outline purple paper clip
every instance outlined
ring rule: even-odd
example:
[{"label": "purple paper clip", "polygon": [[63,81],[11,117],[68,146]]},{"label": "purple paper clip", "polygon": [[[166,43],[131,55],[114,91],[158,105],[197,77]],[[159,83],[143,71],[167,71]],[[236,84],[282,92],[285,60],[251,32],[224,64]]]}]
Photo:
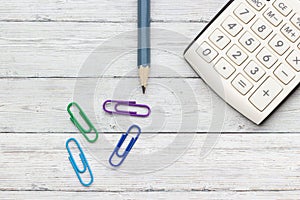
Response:
[{"label": "purple paper clip", "polygon": [[[147,117],[150,115],[151,111],[150,107],[146,105],[138,104],[137,105],[135,101],[126,101],[112,100],[108,100],[103,103],[103,110],[108,113],[111,114],[127,115],[131,116],[140,117]],[[133,107],[137,107],[144,108],[148,110],[147,114],[138,114],[137,112],[133,111],[128,111],[120,110],[118,107],[123,105]],[[111,111],[106,108],[107,103],[114,104],[115,102],[114,111]]]}]

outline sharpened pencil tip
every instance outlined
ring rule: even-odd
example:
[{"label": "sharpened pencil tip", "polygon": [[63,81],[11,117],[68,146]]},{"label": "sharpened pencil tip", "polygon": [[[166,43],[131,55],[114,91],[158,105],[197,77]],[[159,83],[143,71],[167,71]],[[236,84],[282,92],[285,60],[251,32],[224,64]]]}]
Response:
[{"label": "sharpened pencil tip", "polygon": [[147,87],[143,86],[142,87],[143,94],[145,94],[146,90],[146,88]]}]

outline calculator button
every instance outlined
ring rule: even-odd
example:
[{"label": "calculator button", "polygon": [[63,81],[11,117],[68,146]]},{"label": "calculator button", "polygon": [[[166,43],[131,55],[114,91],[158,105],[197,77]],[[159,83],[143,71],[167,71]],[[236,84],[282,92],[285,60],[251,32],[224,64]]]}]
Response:
[{"label": "calculator button", "polygon": [[291,21],[294,25],[295,26],[300,30],[300,15],[296,13],[292,18]]},{"label": "calculator button", "polygon": [[255,92],[249,99],[252,104],[259,110],[261,111],[265,110],[268,105],[281,93],[282,89],[282,88],[273,78],[269,77]]},{"label": "calculator button", "polygon": [[231,41],[225,34],[218,29],[216,29],[210,37],[209,36],[210,41],[220,49],[223,50]]},{"label": "calculator button", "polygon": [[248,57],[248,55],[240,49],[237,45],[234,45],[228,50],[227,55],[230,59],[238,65],[241,65]]},{"label": "calculator button", "polygon": [[215,66],[214,66],[216,70],[220,75],[226,79],[227,79],[235,72],[235,68],[230,64],[223,58],[221,58]]},{"label": "calculator button", "polygon": [[251,61],[245,68],[244,70],[248,76],[252,79],[257,82],[264,76],[266,72],[255,62],[253,61]]},{"label": "calculator button", "polygon": [[260,38],[265,39],[273,32],[272,28],[266,23],[260,19],[259,18],[251,28]]},{"label": "calculator button", "polygon": [[298,51],[296,53],[295,49],[287,58],[286,60],[298,73],[300,70],[300,55]]},{"label": "calculator button", "polygon": [[258,11],[262,10],[266,4],[265,4],[263,0],[247,0],[250,5]]},{"label": "calculator button", "polygon": [[197,52],[205,61],[209,63],[213,61],[218,55],[218,52],[214,49],[206,42],[204,42],[197,50]]},{"label": "calculator button", "polygon": [[253,35],[248,32],[246,32],[240,39],[239,41],[243,46],[244,47],[250,52],[252,53],[253,52],[259,47],[261,43],[260,43],[258,39],[256,39]]},{"label": "calculator button", "polygon": [[272,8],[270,8],[264,13],[264,17],[272,24],[277,27],[283,20],[279,12]]},{"label": "calculator button", "polygon": [[274,51],[280,55],[283,55],[290,47],[288,41],[285,40],[285,39],[278,35],[275,35],[269,43],[270,46]]},{"label": "calculator button", "polygon": [[246,95],[250,90],[253,86],[250,81],[247,80],[242,74],[238,74],[236,78],[232,81],[232,84],[237,91],[239,91],[242,95]]},{"label": "calculator button", "polygon": [[300,35],[300,34],[299,30],[295,28],[292,24],[285,24],[281,30],[281,31],[285,37],[287,37],[291,42],[295,42],[299,39]]},{"label": "calculator button", "polygon": [[274,6],[282,15],[287,16],[291,13],[292,9],[290,6],[288,6],[286,2],[288,1],[286,0],[276,0],[278,1],[274,2],[273,6],[274,4]]},{"label": "calculator button", "polygon": [[234,14],[242,21],[247,24],[248,23],[255,17],[255,15],[245,4],[241,3],[238,8],[234,11]]},{"label": "calculator button", "polygon": [[229,16],[223,23],[222,26],[228,33],[234,37],[239,34],[242,30],[243,28],[233,17]]},{"label": "calculator button", "polygon": [[273,55],[270,51],[265,48],[263,48],[259,53],[257,56],[257,58],[265,67],[270,68],[274,65],[277,61],[278,60],[276,56]]},{"label": "calculator button", "polygon": [[286,85],[288,84],[294,79],[295,75],[293,71],[290,67],[284,66],[286,65],[281,64],[275,71],[274,73],[277,78]]}]

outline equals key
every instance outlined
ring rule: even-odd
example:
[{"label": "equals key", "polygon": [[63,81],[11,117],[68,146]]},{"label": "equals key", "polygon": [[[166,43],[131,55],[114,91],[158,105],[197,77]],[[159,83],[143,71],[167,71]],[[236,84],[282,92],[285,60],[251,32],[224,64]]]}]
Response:
[{"label": "equals key", "polygon": [[237,76],[232,82],[233,87],[239,92],[243,95],[246,95],[250,90],[253,86],[251,82],[246,79],[242,74],[238,74]]}]

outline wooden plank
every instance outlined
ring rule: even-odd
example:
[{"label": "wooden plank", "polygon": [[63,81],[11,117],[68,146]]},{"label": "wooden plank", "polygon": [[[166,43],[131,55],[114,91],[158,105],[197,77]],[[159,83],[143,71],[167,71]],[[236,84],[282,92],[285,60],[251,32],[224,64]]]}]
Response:
[{"label": "wooden plank", "polygon": [[[178,145],[169,146],[171,141],[175,139],[173,134],[142,135],[120,170],[112,170],[107,164],[107,160],[112,150],[113,145],[118,141],[120,135],[114,134],[102,135],[94,147],[90,144],[82,145],[93,171],[95,179],[94,184],[89,188],[85,188],[80,185],[68,160],[68,154],[65,148],[66,138],[73,137],[81,138],[82,136],[71,134],[16,134],[0,134],[1,157],[0,162],[0,190],[5,191],[15,190],[52,191],[63,191],[126,192],[199,191],[217,191],[224,192],[236,191],[251,192],[267,191],[271,192],[280,191],[300,191],[299,171],[300,157],[299,153],[300,143],[300,134],[271,134],[267,135],[253,134],[231,134],[221,135],[217,143],[212,150],[205,158],[201,157],[201,147],[206,139],[206,135],[184,135],[188,137],[193,136],[195,141],[186,149],[180,149],[185,146],[184,142]],[[157,170],[156,167],[162,167],[161,162],[165,164],[164,160],[174,156],[178,151],[185,150],[182,155],[175,155],[178,158],[167,167]],[[139,157],[147,158],[149,162],[143,167],[152,172],[136,174],[140,172],[139,165],[147,162]],[[92,152],[95,147],[98,153],[95,158],[88,152]],[[154,152],[160,152],[159,156]]]},{"label": "wooden plank", "polygon": [[[122,21],[120,22],[136,21],[137,9],[137,4],[136,0],[117,1],[105,0],[98,1],[96,0],[67,0],[57,1],[45,0],[42,2],[38,0],[12,0],[1,4],[0,10],[0,19],[3,21],[60,21],[78,21],[101,22],[109,22],[113,21],[117,22]],[[157,21],[188,21],[193,20],[198,21],[211,19],[216,13],[228,0],[199,1],[187,0],[176,1],[170,0],[159,1],[161,0],[152,0],[152,20]]]},{"label": "wooden plank", "polygon": [[[138,85],[137,75],[135,70],[136,56],[134,50],[113,61],[104,76],[108,78],[98,80],[94,100],[96,120],[96,127],[100,130],[102,143],[86,153],[94,172],[95,182],[91,188],[83,188],[78,182],[68,160],[64,142],[70,137],[82,137],[71,133],[78,132],[71,123],[66,112],[66,105],[72,101],[76,80],[71,77],[76,77],[83,64],[96,47],[127,31],[135,31],[136,23],[136,0],[117,1],[101,0],[69,0],[61,1],[13,0],[2,3],[0,7],[0,44],[5,50],[0,53],[0,97],[3,101],[0,105],[0,199],[44,199],[48,198],[67,199],[97,198],[102,197],[106,199],[233,199],[297,199],[300,193],[299,168],[299,136],[300,125],[294,122],[299,118],[300,107],[298,91],[261,126],[256,126],[227,106],[223,130],[227,134],[221,135],[216,146],[204,160],[201,156],[201,148],[208,135],[202,133],[197,135],[183,132],[206,132],[209,128],[212,113],[211,92],[201,81],[182,59],[182,52],[187,45],[224,4],[226,0],[199,2],[190,0],[176,1],[169,0],[159,1],[153,0],[152,11],[153,27],[167,29],[185,35],[184,39],[178,40],[175,34],[154,33],[153,43],[169,47],[153,51],[154,68],[151,74],[151,84],[160,84],[164,87],[149,88],[147,99],[134,92],[129,94],[114,87],[124,82],[132,86]],[[123,98],[130,97],[149,104],[155,107],[151,119],[129,119],[125,117],[115,118],[104,114],[101,110],[101,102],[113,96]],[[107,167],[107,159],[120,134],[108,134],[126,130],[130,123],[139,123],[142,127],[144,132],[121,170],[113,170]],[[126,171],[127,167],[138,172],[140,165],[134,163],[139,156],[146,159],[159,150],[163,151],[158,155],[154,154],[154,162],[144,166],[153,170],[171,158],[179,158],[167,167],[151,173],[135,175]],[[193,107],[193,100],[190,95],[186,95],[185,87],[177,87],[181,82],[192,87],[199,106]],[[79,77],[98,77],[98,70],[79,73]],[[102,54],[116,52],[120,48],[113,42]],[[177,137],[188,138],[177,145],[164,149]],[[83,78],[78,80],[84,88],[97,79]],[[199,113],[198,126],[193,128],[195,112]],[[99,152],[99,162],[91,155],[92,150]],[[181,119],[190,121],[180,130]],[[157,123],[154,119],[165,119],[166,124]],[[194,138],[193,143],[186,150],[187,142]],[[94,113],[94,109],[86,109],[88,114]],[[178,96],[190,97],[177,101]],[[126,46],[122,39],[119,46]],[[168,67],[177,72],[171,74]],[[175,152],[183,152],[181,157]],[[231,135],[227,132],[238,132]],[[161,66],[167,66],[164,71]],[[82,147],[87,148],[85,142]],[[39,79],[26,78],[34,77]]]},{"label": "wooden plank", "polygon": [[[126,130],[130,124],[135,123],[140,124],[145,132],[204,132],[211,131],[234,132],[298,132],[300,129],[300,124],[294,121],[299,118],[300,109],[299,95],[300,97],[300,91],[296,90],[294,94],[263,124],[260,126],[255,125],[231,108],[225,106],[222,100],[216,97],[206,85],[200,79],[156,78],[150,79],[149,86],[146,98],[141,94],[138,78],[114,78],[94,79],[90,78],[74,79],[59,79],[0,79],[0,99],[3,99],[0,106],[0,132],[72,132],[77,131],[70,121],[66,109],[67,105],[74,100],[80,103],[85,111],[90,117],[100,132],[113,132]],[[146,103],[152,107],[152,113],[150,118],[129,118],[126,116],[110,116],[102,111],[102,103],[108,99],[125,99],[135,100],[139,103]],[[210,128],[214,122],[218,122],[219,126],[212,126],[218,128]],[[223,121],[222,115],[226,116]],[[76,87],[76,93],[73,92]]]},{"label": "wooden plank", "polygon": [[209,192],[205,191],[201,192],[183,192],[185,191],[177,192],[120,192],[116,193],[112,192],[63,192],[57,191],[53,192],[43,191],[45,192],[22,191],[2,191],[0,194],[1,199],[6,200],[14,200],[18,199],[27,200],[32,200],[39,199],[37,200],[49,199],[53,199],[68,200],[71,198],[74,200],[80,200],[86,198],[92,199],[96,198],[107,199],[111,199],[120,200],[118,199],[128,200],[137,199],[135,200],[154,199],[182,199],[197,200],[201,199],[220,200],[220,199],[225,200],[239,199],[242,200],[253,200],[251,199],[262,200],[271,199],[284,200],[297,199],[299,196],[299,191],[273,191],[241,192],[226,191],[222,192]]},{"label": "wooden plank", "polygon": [[[96,24],[92,23],[30,23],[7,23],[1,22],[0,45],[6,50],[0,52],[0,77],[75,77],[79,76],[94,77],[98,77],[101,73],[101,69],[109,68],[105,75],[110,77],[119,76],[124,76],[130,70],[135,70],[136,66],[136,23],[130,23],[121,24],[115,23]],[[192,23],[153,23],[152,40],[152,61],[153,69],[160,69],[151,71],[151,77],[171,77],[175,75],[163,69],[162,71],[161,66],[169,67],[183,77],[198,77],[184,60],[182,55],[184,50],[206,24]],[[91,54],[98,59],[93,64],[93,69],[80,75],[79,71],[84,65],[87,60],[91,62]]]}]

